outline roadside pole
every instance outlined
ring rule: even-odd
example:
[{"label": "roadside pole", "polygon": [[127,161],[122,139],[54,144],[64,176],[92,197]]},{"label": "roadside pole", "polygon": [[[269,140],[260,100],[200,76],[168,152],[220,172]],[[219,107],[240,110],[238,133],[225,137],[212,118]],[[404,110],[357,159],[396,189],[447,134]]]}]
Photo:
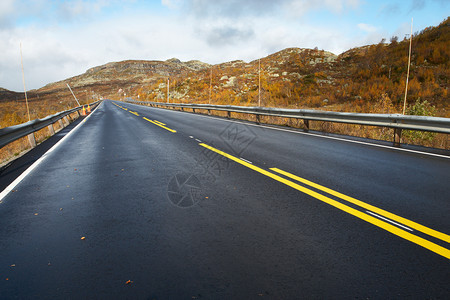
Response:
[{"label": "roadside pole", "polygon": [[411,27],[410,42],[409,49],[408,64],[407,73],[406,84],[404,101],[403,112],[402,114],[405,115],[406,106],[407,96],[408,86],[410,67],[411,57],[412,39],[412,34],[413,22],[413,18],[411,21]]},{"label": "roadside pole", "polygon": [[[24,71],[23,64],[22,45],[20,42],[20,47],[21,63],[22,75],[24,90],[28,118],[28,121],[32,121],[31,120],[29,109],[27,94],[25,82]],[[32,148],[34,148],[36,145],[36,141],[34,133],[32,133],[28,135],[28,140]]]}]

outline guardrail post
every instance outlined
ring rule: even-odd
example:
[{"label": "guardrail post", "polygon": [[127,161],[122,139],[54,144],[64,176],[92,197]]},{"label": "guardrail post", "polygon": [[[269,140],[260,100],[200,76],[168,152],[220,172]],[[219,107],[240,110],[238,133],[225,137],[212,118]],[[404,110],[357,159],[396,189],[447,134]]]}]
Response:
[{"label": "guardrail post", "polygon": [[50,130],[50,134],[52,137],[55,133],[55,131],[53,125],[54,124],[51,124],[48,126],[49,132]]},{"label": "guardrail post", "polygon": [[208,109],[208,115],[211,115],[211,111],[212,110]]},{"label": "guardrail post", "polygon": [[401,135],[402,129],[400,128],[394,128],[394,146],[399,147],[401,142]]},{"label": "guardrail post", "polygon": [[306,132],[309,131],[310,127],[309,120],[305,119],[303,119],[303,122],[306,128],[305,130]]},{"label": "guardrail post", "polygon": [[192,109],[195,114],[195,108]]},{"label": "guardrail post", "polygon": [[256,123],[258,124],[262,123],[260,121],[260,116],[258,113],[256,116]]},{"label": "guardrail post", "polygon": [[34,133],[32,133],[28,135],[28,140],[30,144],[30,145],[32,148],[36,147],[36,141]]},{"label": "guardrail post", "polygon": [[66,125],[64,126],[68,126],[70,123],[67,117],[68,116],[64,116],[63,118],[64,122]]},{"label": "guardrail post", "polygon": [[231,112],[229,111],[227,111],[227,118],[231,118]]},{"label": "guardrail post", "polygon": [[63,121],[62,123],[62,119],[59,119],[58,122],[61,128],[64,128],[65,127]]}]

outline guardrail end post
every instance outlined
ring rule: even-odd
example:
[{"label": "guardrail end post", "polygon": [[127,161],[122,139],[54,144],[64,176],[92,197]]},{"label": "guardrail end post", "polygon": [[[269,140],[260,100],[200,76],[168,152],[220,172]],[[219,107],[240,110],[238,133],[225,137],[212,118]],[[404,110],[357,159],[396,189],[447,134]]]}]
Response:
[{"label": "guardrail end post", "polygon": [[306,128],[305,131],[308,132],[310,128],[309,120],[305,119],[304,118],[303,122]]},{"label": "guardrail end post", "polygon": [[31,148],[37,147],[36,146],[36,141],[34,133],[32,133],[28,135],[28,140],[30,144]]},{"label": "guardrail end post", "polygon": [[395,147],[399,147],[401,142],[401,135],[402,129],[400,128],[394,128],[394,145]]}]

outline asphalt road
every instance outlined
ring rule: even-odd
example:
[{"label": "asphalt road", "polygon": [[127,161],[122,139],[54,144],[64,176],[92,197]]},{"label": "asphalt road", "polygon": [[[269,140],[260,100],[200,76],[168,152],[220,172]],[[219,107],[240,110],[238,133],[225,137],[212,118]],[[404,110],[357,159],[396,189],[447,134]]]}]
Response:
[{"label": "asphalt road", "polygon": [[390,298],[441,299],[450,297],[450,158],[349,141],[193,114],[145,107],[118,102],[104,101],[94,112],[36,163],[31,171],[0,201],[0,299],[7,299],[90,299],[312,299],[334,298],[383,299]]}]

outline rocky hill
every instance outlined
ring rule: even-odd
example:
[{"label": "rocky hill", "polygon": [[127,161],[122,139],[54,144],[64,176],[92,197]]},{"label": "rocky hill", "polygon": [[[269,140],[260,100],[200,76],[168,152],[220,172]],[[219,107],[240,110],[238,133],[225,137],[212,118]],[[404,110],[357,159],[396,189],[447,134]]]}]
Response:
[{"label": "rocky hill", "polygon": [[90,89],[98,94],[105,93],[109,95],[119,89],[130,90],[137,86],[152,83],[158,78],[162,77],[181,76],[191,71],[198,71],[204,69],[209,68],[209,64],[198,61],[181,62],[180,60],[175,58],[164,61],[129,60],[120,62],[113,62],[88,69],[84,74],[57,82],[49,84],[38,90],[39,93],[62,92],[67,89],[66,84],[69,83],[74,90],[81,89]]}]

